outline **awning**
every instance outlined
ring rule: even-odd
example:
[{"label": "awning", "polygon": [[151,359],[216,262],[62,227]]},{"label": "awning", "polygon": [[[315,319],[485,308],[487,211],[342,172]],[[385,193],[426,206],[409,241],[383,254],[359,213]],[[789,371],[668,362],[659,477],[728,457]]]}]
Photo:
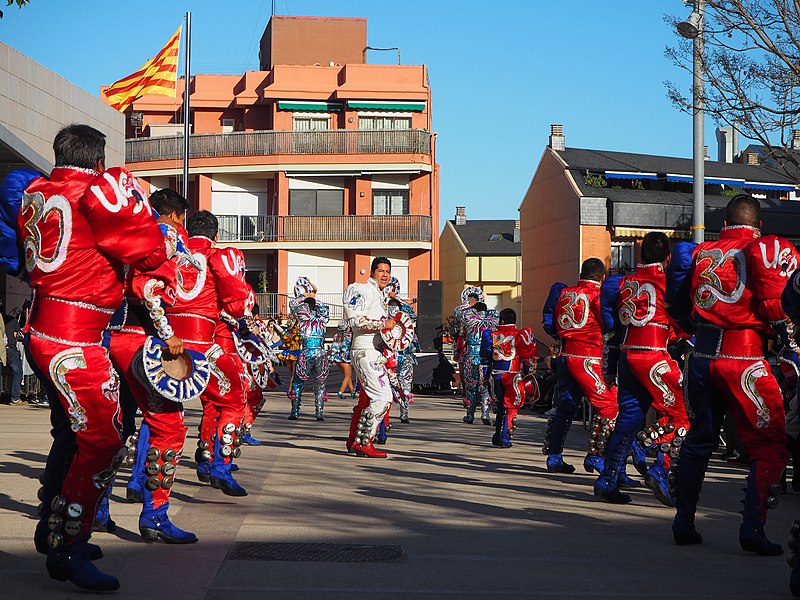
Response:
[{"label": "awning", "polygon": [[328,112],[343,110],[343,104],[338,103],[315,101],[310,101],[278,100],[278,110],[297,111]]},{"label": "awning", "polygon": [[[691,240],[691,235],[688,230],[678,229],[660,229],[642,228],[620,227],[615,227],[613,231],[613,237],[618,238],[625,238],[642,239],[647,233],[659,231],[665,234],[668,238],[684,240]],[[719,234],[706,232],[705,239],[710,240],[715,240],[719,238]]]},{"label": "awning", "polygon": [[[757,182],[750,182],[743,179],[733,178],[705,177],[704,181],[706,185],[724,185],[746,189],[757,190],[793,191],[797,189],[797,185],[788,184]],[[667,174],[667,181],[693,183],[693,176],[680,174]]]},{"label": "awning", "polygon": [[606,179],[640,179],[657,180],[657,173],[641,172],[611,171],[605,171],[605,175]]},{"label": "awning", "polygon": [[759,190],[768,190],[787,191],[789,192],[797,189],[797,185],[787,184],[770,183],[752,182],[745,182],[742,187],[746,189]]},{"label": "awning", "polygon": [[349,100],[347,103],[349,109],[374,110],[401,111],[410,111],[417,112],[424,111],[427,103],[423,101],[412,102],[414,101],[378,101],[356,100]]},{"label": "awning", "polygon": [[[707,185],[725,185],[737,187],[742,187],[745,182],[745,179],[709,177],[704,177],[704,183]],[[677,174],[673,174],[667,173],[667,181],[693,183],[693,175]]]}]

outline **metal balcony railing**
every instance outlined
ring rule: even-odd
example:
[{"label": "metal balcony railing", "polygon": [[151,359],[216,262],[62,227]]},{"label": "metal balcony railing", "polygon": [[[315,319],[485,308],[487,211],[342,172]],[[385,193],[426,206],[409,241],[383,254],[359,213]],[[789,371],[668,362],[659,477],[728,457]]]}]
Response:
[{"label": "metal balcony railing", "polygon": [[[431,132],[420,129],[402,130],[369,130],[265,131],[234,132],[223,134],[190,134],[190,158],[232,157],[319,154],[339,155],[346,154],[431,154]],[[126,163],[183,159],[183,136],[170,136],[166,137],[149,137],[126,140]]]},{"label": "metal balcony railing", "polygon": [[219,240],[223,242],[418,242],[432,242],[432,217],[424,215],[394,215],[388,216],[370,215],[316,216],[263,216],[217,215],[219,222]]},{"label": "metal balcony railing", "polygon": [[[275,319],[285,318],[289,316],[289,296],[285,294],[273,293],[257,293],[256,299],[260,309],[260,316],[264,319],[274,318]],[[316,297],[320,301],[328,305],[330,310],[330,316],[329,327],[335,327],[343,316],[342,296],[343,292],[338,293],[317,293]]]}]

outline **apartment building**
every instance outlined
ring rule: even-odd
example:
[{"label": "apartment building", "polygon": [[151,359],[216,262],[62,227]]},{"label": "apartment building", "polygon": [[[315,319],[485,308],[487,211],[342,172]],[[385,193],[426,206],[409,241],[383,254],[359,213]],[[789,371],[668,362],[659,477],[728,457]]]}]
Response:
[{"label": "apartment building", "polygon": [[[438,223],[439,183],[431,121],[431,93],[426,66],[367,64],[367,19],[275,16],[269,22],[260,43],[260,70],[237,75],[195,74],[190,81],[190,152],[188,194],[194,208],[210,210],[220,218],[220,245],[239,247],[245,254],[249,281],[273,311],[282,311],[298,275],[311,277],[324,301],[340,305],[342,289],[353,280],[364,280],[374,256],[389,256],[406,297],[415,298],[418,281],[438,278],[438,241],[434,233]],[[126,165],[154,188],[181,187],[184,79],[179,79],[176,98],[154,95],[141,96],[127,112]]]}]

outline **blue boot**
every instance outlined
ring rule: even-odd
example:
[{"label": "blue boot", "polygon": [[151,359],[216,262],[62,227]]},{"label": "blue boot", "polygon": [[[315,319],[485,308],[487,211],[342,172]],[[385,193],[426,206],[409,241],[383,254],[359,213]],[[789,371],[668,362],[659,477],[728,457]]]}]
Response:
[{"label": "blue boot", "polygon": [[675,506],[675,500],[670,493],[668,481],[668,471],[662,465],[657,463],[651,466],[647,471],[645,477],[645,485],[654,493],[657,500],[666,506],[671,508]]},{"label": "blue boot", "polygon": [[135,462],[132,468],[132,472],[126,490],[126,499],[131,502],[138,503],[143,503],[143,498],[142,494],[144,486],[144,482],[147,478],[144,470],[146,454],[150,446],[149,441],[150,437],[149,432],[149,427],[144,421],[140,427],[138,434],[137,447]]},{"label": "blue boot", "polygon": [[[231,463],[225,464],[223,456],[221,452],[222,445],[217,434],[214,443],[214,459],[211,464],[210,477],[211,486],[216,489],[219,489],[226,495],[237,497],[247,496],[247,491],[236,482],[231,473]],[[226,446],[230,449],[230,445]]]},{"label": "blue boot", "polygon": [[262,442],[254,438],[249,432],[245,434],[241,435],[241,439],[242,443],[249,445],[257,446],[262,445]]},{"label": "blue boot", "polygon": [[624,462],[623,463],[619,474],[618,483],[619,488],[634,488],[641,487],[643,484],[639,481],[634,479],[627,475],[626,470],[626,466]]},{"label": "blue boot", "polygon": [[554,472],[570,474],[575,472],[575,467],[565,462],[563,458],[562,454],[553,454],[547,456],[547,470],[550,472]]},{"label": "blue boot", "polygon": [[625,504],[630,503],[632,499],[629,495],[620,492],[621,478],[625,471],[625,463],[630,446],[630,435],[614,431],[610,437],[605,459],[595,455],[587,455],[584,466],[588,472],[587,461],[590,467],[601,469],[600,475],[593,485],[593,494],[608,503],[617,504]]},{"label": "blue boot", "polygon": [[198,479],[201,483],[210,483],[211,467],[212,463],[207,461],[203,462],[197,464],[196,471]]},{"label": "blue boot", "polygon": [[108,483],[109,484],[99,503],[97,511],[92,527],[92,532],[109,533],[113,533],[116,531],[117,527],[116,523],[111,519],[109,509],[109,499],[113,485],[113,481]]},{"label": "blue boot", "polygon": [[639,439],[635,439],[632,443],[631,448],[631,456],[633,465],[642,477],[645,477],[648,471],[648,458],[645,447]]},{"label": "blue boot", "polygon": [[90,560],[87,542],[77,542],[59,549],[48,552],[46,566],[49,576],[54,579],[61,581],[68,580],[80,588],[92,591],[114,591],[120,588],[119,580],[115,577],[101,572]]},{"label": "blue boot", "polygon": [[585,457],[583,465],[586,472],[590,473],[595,470],[598,474],[602,474],[604,465],[602,456],[591,454],[587,454],[587,456]]},{"label": "blue boot", "polygon": [[777,505],[777,496],[771,496],[775,498],[774,503],[770,503],[768,499],[773,492],[779,492],[773,486],[779,487],[780,473],[770,473],[768,469],[761,465],[762,461],[753,461],[750,466],[750,472],[747,478],[748,485],[745,491],[744,507],[742,512],[743,520],[740,528],[739,539],[742,550],[765,556],[773,556],[783,554],[782,546],[772,542],[767,538],[763,528],[765,519],[762,515],[766,512],[766,507]]},{"label": "blue boot", "polygon": [[152,493],[145,489],[145,507],[140,515],[139,522],[139,530],[142,537],[148,541],[156,541],[161,540],[167,543],[176,544],[188,544],[197,542],[198,538],[193,533],[182,530],[171,523],[168,514],[169,502],[156,509],[152,508]]},{"label": "blue boot", "polygon": [[612,478],[601,475],[595,482],[593,488],[593,492],[596,497],[600,498],[609,503],[616,504],[626,504],[632,501],[632,497],[619,491],[618,485],[614,482]]},{"label": "blue boot", "polygon": [[381,445],[385,445],[387,441],[388,437],[388,433],[385,421],[381,420],[378,426],[374,443]]},{"label": "blue boot", "polygon": [[704,476],[708,462],[708,458],[703,456],[695,456],[682,452],[680,463],[675,470],[676,489],[675,500],[676,514],[672,527],[674,540],[677,545],[691,545],[700,544],[704,541],[702,537],[695,527],[695,515]]}]

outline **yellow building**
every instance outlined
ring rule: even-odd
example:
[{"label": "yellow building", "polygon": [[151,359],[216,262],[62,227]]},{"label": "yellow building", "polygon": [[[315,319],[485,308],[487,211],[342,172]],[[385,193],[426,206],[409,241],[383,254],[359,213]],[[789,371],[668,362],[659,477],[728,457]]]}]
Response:
[{"label": "yellow building", "polygon": [[521,248],[519,233],[519,220],[467,220],[464,207],[457,207],[455,218],[447,222],[440,236],[440,251],[439,272],[443,281],[442,298],[442,315],[446,317],[460,301],[460,295],[465,286],[478,286],[485,294],[488,308],[511,308],[521,313],[521,285],[522,281]]}]

